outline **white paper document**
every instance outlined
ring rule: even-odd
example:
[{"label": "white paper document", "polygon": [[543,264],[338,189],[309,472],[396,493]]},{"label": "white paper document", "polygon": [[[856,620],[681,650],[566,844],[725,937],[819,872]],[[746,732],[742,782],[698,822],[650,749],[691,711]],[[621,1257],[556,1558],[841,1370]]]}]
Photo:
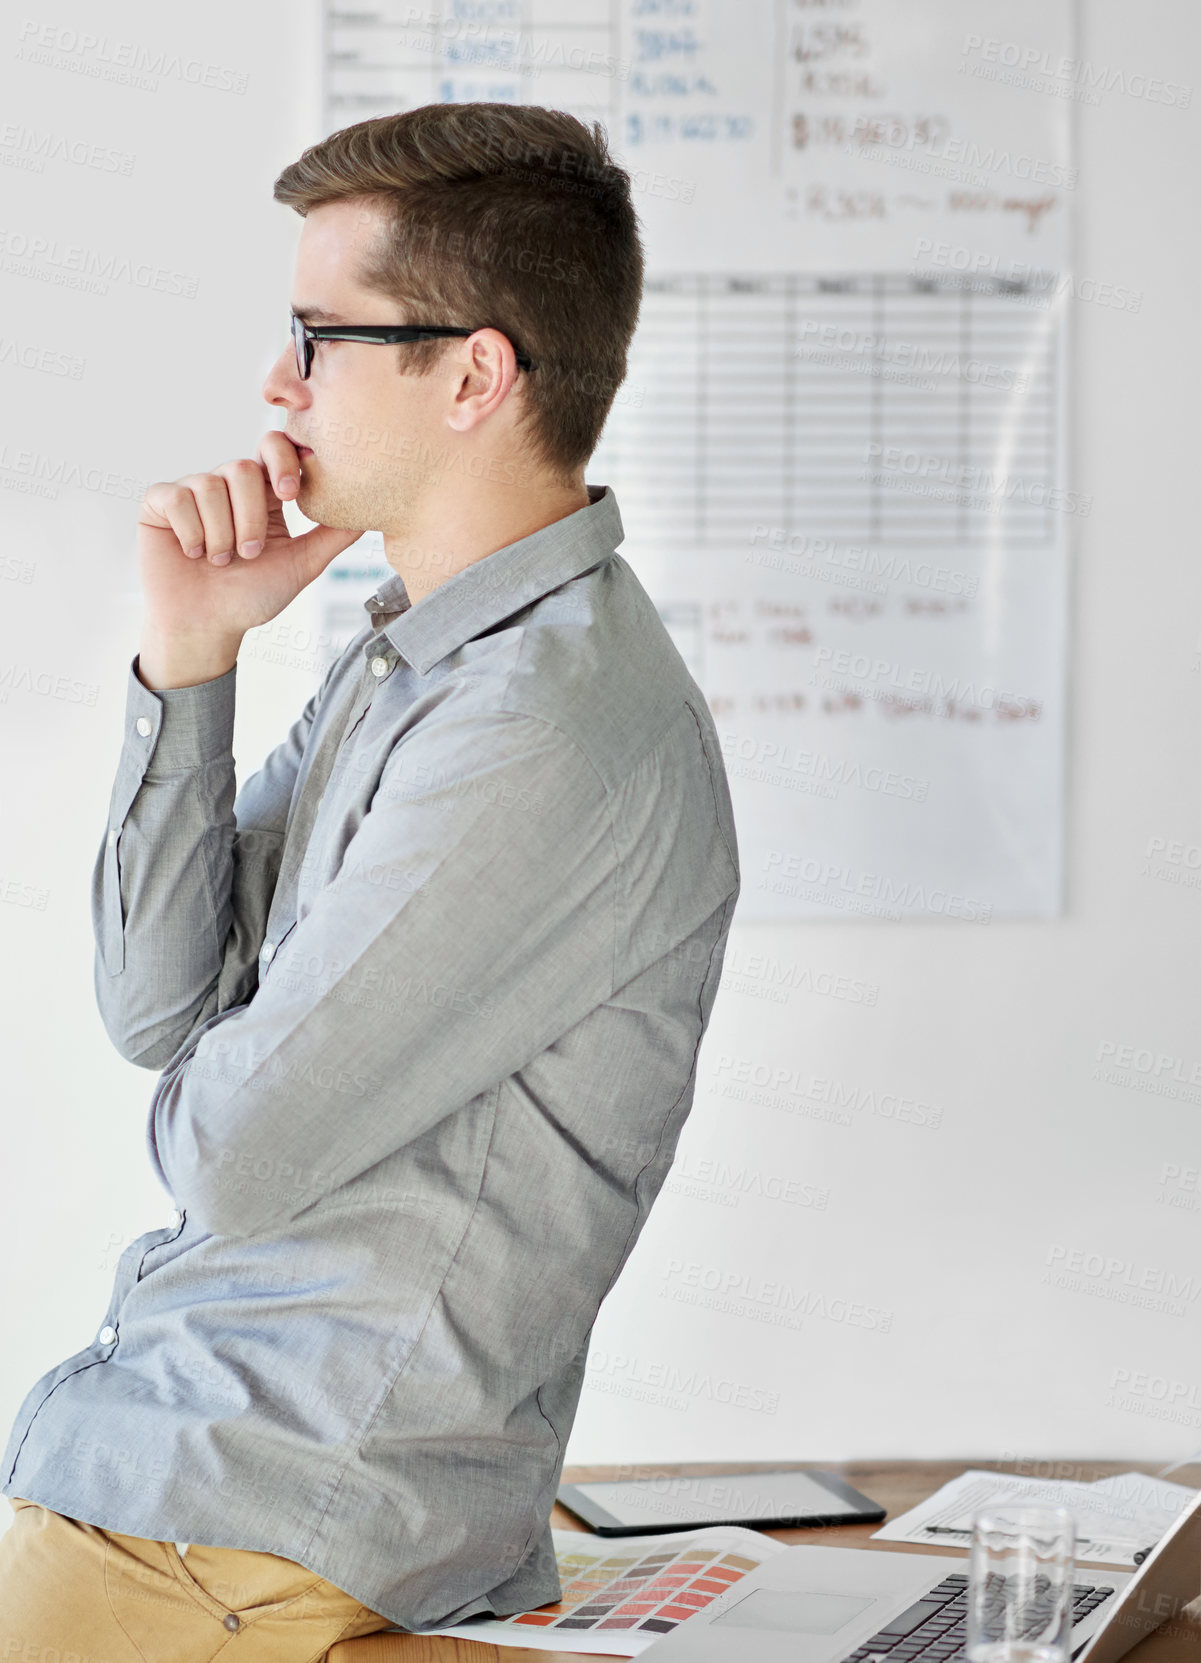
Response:
[{"label": "white paper document", "polygon": [[874,1533],[876,1538],[953,1548],[970,1546],[973,1514],[982,1508],[1022,1503],[1069,1508],[1076,1519],[1077,1560],[1132,1568],[1134,1551],[1155,1544],[1188,1504],[1197,1499],[1194,1489],[1133,1472],[1091,1483],[1027,1478],[972,1469],[951,1481],[915,1508],[891,1520]]}]

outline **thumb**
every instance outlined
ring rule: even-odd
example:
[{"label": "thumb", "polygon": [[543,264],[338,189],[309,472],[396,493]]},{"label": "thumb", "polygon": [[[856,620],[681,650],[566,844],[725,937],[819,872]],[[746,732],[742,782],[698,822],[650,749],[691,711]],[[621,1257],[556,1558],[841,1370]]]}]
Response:
[{"label": "thumb", "polygon": [[318,524],[309,530],[292,538],[290,550],[305,584],[317,577],[341,553],[364,535],[364,530],[352,528],[336,528]]}]

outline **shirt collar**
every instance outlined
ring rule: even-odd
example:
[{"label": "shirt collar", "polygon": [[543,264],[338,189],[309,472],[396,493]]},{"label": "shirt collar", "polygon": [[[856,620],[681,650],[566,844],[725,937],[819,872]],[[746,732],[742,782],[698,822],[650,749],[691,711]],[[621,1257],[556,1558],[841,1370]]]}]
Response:
[{"label": "shirt collar", "polygon": [[[470,564],[411,605],[401,575],[395,574],[383,581],[364,605],[377,629],[382,618],[392,617],[381,631],[416,672],[423,675],[446,655],[510,615],[610,557],[625,535],[612,487],[587,485],[589,504]],[[378,639],[364,644],[364,655],[379,653]]]}]

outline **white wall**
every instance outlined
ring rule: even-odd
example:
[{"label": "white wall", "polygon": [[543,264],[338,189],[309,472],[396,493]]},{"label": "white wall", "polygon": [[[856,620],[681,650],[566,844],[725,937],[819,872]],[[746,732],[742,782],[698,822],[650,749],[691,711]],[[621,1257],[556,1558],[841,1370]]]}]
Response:
[{"label": "white wall", "polygon": [[[1164,1058],[1159,1084],[1201,1067],[1196,1011],[1201,841],[1195,739],[1201,690],[1201,564],[1194,553],[1198,239],[1195,182],[1200,114],[1116,92],[1079,109],[1078,272],[1144,293],[1139,312],[1075,303],[1072,487],[1094,497],[1075,555],[1067,832],[1068,911],[1062,922],[970,928],[860,922],[735,927],[679,1165],[600,1320],[569,1459],[583,1461],[938,1455],[1174,1458],[1201,1447],[1199,1190],[1162,1180],[1164,1169],[1201,1166],[1201,1086],[1165,1095],[1136,1067],[1122,1084],[1096,1074],[1106,1045]],[[313,43],[297,25],[313,8],[277,0],[179,14],[125,0],[105,7],[104,35],[249,76],[243,94],[166,77],[153,92],[18,59],[8,22],[0,73],[5,121],[134,155],[128,175],[50,159],[39,174],[4,166],[0,267],[0,676],[11,666],[96,689],[93,703],[14,688],[0,704],[7,805],[0,820],[5,1205],[0,1223],[7,1342],[0,1350],[0,1432],[37,1376],[94,1336],[124,1243],[164,1220],[169,1203],[146,1164],[143,1124],[154,1076],[115,1057],[94,1011],[88,887],[119,749],[126,669],[137,644],[136,496],[78,483],[41,499],[20,489],[33,453],[130,479],[170,478],[248,452],[273,420],[258,390],[283,337],[297,219],[270,201],[271,179],[318,134]],[[1201,83],[1201,14],[1181,0],[1132,12],[1118,0],[1085,0],[1080,50],[1095,63]],[[897,1122],[863,1106],[843,1125],[734,1094],[731,1077],[749,1064],[940,1109],[938,1125]],[[13,234],[81,247],[198,279],[193,299],[118,280],[94,295],[12,270]],[[273,665],[245,651],[235,749],[243,778],[281,735],[315,683],[314,665]],[[85,358],[78,380],[13,363],[8,341]],[[743,1169],[744,1184],[789,1185],[784,1199],[701,1183],[709,1161]],[[843,979],[875,1000],[773,988]],[[57,5],[56,26],[95,30],[94,7]],[[1145,860],[1155,838],[1183,845],[1178,863]],[[1075,1257],[1086,1270],[1072,1287],[1047,1280]]]}]

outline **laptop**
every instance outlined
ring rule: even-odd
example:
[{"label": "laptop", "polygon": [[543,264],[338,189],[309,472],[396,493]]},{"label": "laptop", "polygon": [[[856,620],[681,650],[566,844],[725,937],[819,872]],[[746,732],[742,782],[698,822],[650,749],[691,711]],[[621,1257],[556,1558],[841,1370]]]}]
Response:
[{"label": "laptop", "polygon": [[[645,1648],[660,1663],[800,1663],[957,1663],[964,1658],[968,1558],[919,1552],[848,1549],[801,1544],[775,1555],[677,1628]],[[1074,1663],[1117,1663],[1143,1636],[1179,1614],[1184,1605],[1201,1596],[1201,1491],[1134,1572],[1075,1568],[1071,1654]]]}]

